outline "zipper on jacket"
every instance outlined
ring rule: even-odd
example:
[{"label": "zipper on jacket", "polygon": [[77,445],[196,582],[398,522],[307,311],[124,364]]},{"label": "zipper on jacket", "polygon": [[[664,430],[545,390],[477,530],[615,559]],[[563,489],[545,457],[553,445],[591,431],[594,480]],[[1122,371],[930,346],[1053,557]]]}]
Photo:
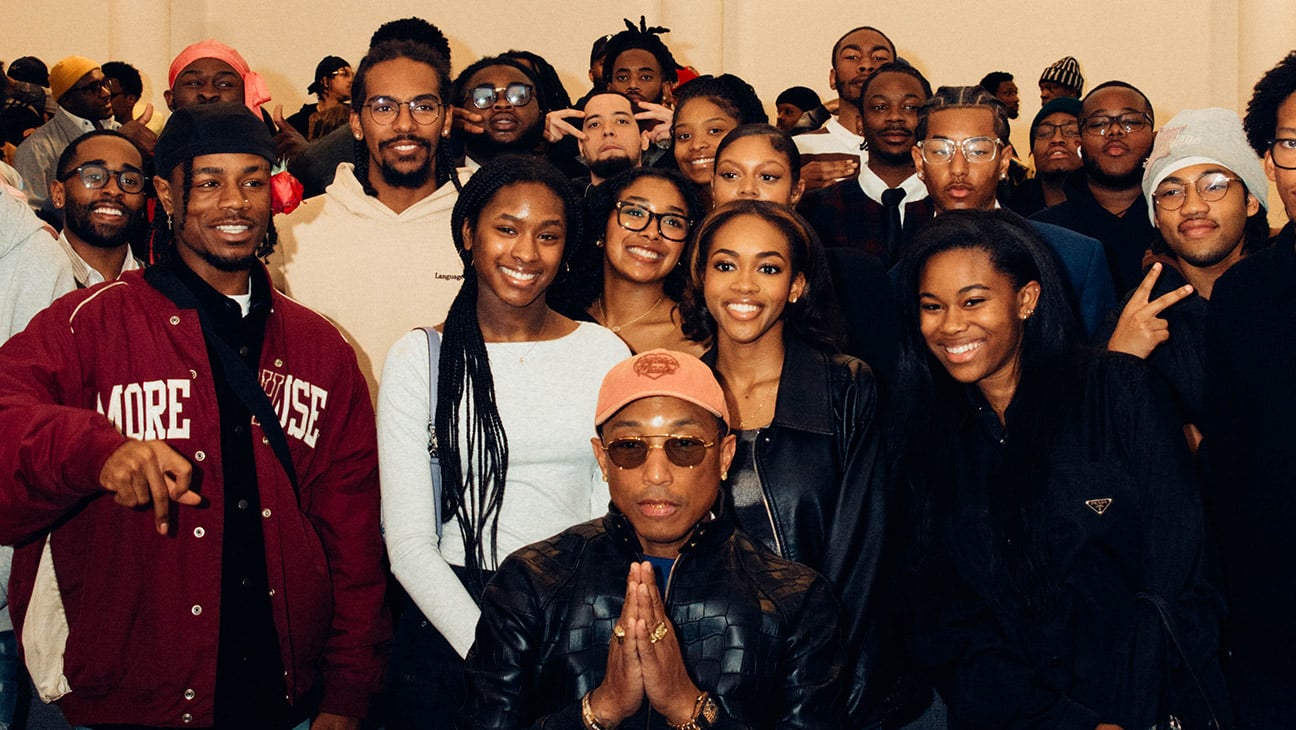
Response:
[{"label": "zipper on jacket", "polygon": [[[674,571],[683,556],[682,553],[677,555],[673,562],[665,584],[665,591],[662,597],[662,608],[664,616],[669,620],[668,599],[673,581]],[[651,730],[651,717],[654,714],[650,703],[646,713],[645,730]],[[683,648],[681,644],[681,659],[683,661]],[[676,632],[676,640],[679,641],[678,632]],[[646,696],[644,701],[647,702]]]},{"label": "zipper on jacket", "polygon": [[775,552],[781,557],[788,558],[783,549],[777,526],[773,516],[770,497],[768,493],[766,484],[761,475],[757,453],[757,446],[763,438],[769,438],[763,435],[764,429],[759,429],[752,443],[752,465],[758,481],[762,497],[762,502],[768,518],[771,532],[775,543]]}]

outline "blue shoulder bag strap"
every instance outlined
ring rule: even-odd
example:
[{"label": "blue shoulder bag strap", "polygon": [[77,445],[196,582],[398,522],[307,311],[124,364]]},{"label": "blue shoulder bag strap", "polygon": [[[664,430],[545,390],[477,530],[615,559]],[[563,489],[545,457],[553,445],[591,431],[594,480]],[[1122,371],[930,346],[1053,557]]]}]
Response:
[{"label": "blue shoulder bag strap", "polygon": [[439,368],[440,336],[432,326],[419,327],[425,333],[428,342],[429,358],[429,412],[427,428],[428,436],[428,449],[433,489],[435,523],[436,533],[439,541],[443,533],[442,506],[442,476],[439,460],[439,453],[435,431],[435,419]]}]

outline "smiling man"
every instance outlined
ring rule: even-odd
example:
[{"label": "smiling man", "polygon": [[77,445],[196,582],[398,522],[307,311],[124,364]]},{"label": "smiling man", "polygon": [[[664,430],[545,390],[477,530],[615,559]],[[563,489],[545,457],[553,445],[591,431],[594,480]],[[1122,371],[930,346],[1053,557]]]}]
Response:
[{"label": "smiling man", "polygon": [[96,129],[119,129],[146,150],[150,150],[157,137],[143,125],[151,116],[151,108],[139,119],[120,126],[114,119],[109,86],[97,62],[79,56],[70,56],[59,61],[50,70],[51,97],[58,101],[58,111],[50,121],[38,128],[19,145],[14,154],[13,164],[22,176],[29,205],[37,212],[56,219],[49,202],[49,187],[56,174],[57,163],[62,152],[72,140]]},{"label": "smiling man", "polygon": [[55,209],[63,209],[65,224],[58,241],[70,259],[78,287],[82,288],[118,278],[123,272],[142,268],[143,264],[131,253],[131,244],[140,242],[145,234],[144,206],[146,181],[142,156],[137,147],[124,136],[114,131],[98,130],[74,140],[61,155],[55,180],[51,182],[51,201]]},{"label": "smiling man", "polygon": [[366,389],[349,345],[323,318],[274,291],[257,257],[275,245],[269,178],[276,153],[268,130],[240,104],[224,103],[185,108],[172,115],[158,140],[155,184],[163,211],[155,224],[163,261],[147,270],[60,299],[0,350],[0,543],[16,545],[10,600],[33,682],[43,699],[58,702],[71,724],[86,725],[292,728],[311,718],[314,730],[355,730],[380,682],[388,630],[383,611],[384,583],[378,521],[376,437]]},{"label": "smiling man", "polygon": [[308,199],[285,219],[281,246],[271,259],[272,274],[279,288],[323,313],[343,331],[356,348],[362,370],[374,396],[386,353],[401,335],[418,326],[443,321],[462,280],[463,268],[450,234],[450,219],[460,184],[445,141],[450,129],[448,62],[428,45],[409,41],[385,41],[374,45],[359,65],[352,83],[351,130],[357,163],[342,162],[324,195]]},{"label": "smiling man", "polygon": [[592,445],[612,495],[609,514],[517,551],[503,562],[484,594],[475,645],[468,655],[469,710],[474,728],[565,727],[656,727],[662,718],[673,728],[702,729],[743,726],[841,728],[844,694],[838,608],[826,580],[804,566],[776,557],[735,528],[720,487],[736,449],[724,394],[709,367],[688,354],[655,349],[619,363],[607,373],[599,392]]},{"label": "smiling man", "polygon": [[1200,437],[1194,425],[1201,422],[1206,387],[1204,370],[1206,311],[1217,279],[1243,257],[1268,245],[1267,183],[1260,161],[1248,145],[1238,116],[1230,110],[1212,108],[1179,112],[1164,125],[1154,146],[1141,184],[1158,234],[1151,248],[1160,257],[1137,289],[1129,294],[1107,346],[1109,350],[1127,353],[1145,359],[1170,382],[1195,446]]}]

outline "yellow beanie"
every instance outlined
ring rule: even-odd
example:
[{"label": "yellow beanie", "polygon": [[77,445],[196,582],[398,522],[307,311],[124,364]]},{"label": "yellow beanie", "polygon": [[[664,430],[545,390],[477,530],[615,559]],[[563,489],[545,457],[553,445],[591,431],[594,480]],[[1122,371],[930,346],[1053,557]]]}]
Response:
[{"label": "yellow beanie", "polygon": [[87,58],[79,56],[69,56],[55,63],[49,72],[51,95],[53,99],[58,100],[84,76],[100,66],[100,64]]}]

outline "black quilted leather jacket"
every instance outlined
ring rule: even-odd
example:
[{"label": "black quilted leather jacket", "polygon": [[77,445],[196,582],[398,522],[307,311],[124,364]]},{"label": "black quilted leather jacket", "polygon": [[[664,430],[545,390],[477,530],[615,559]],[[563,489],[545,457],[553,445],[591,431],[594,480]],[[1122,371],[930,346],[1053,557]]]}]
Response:
[{"label": "black quilted leather jacket", "polygon": [[[838,631],[838,605],[826,580],[812,571],[758,547],[724,515],[699,526],[675,563],[664,599],[694,684],[715,696],[722,712],[715,728],[841,728],[845,698],[842,643]],[[576,526],[509,555],[485,590],[474,646],[468,657],[469,697],[461,728],[581,728],[580,699],[602,681],[613,627],[621,611],[630,562],[642,559],[640,547],[628,520],[614,509],[606,517]],[[667,724],[645,704],[638,714],[620,725],[624,728],[666,729]]]}]

